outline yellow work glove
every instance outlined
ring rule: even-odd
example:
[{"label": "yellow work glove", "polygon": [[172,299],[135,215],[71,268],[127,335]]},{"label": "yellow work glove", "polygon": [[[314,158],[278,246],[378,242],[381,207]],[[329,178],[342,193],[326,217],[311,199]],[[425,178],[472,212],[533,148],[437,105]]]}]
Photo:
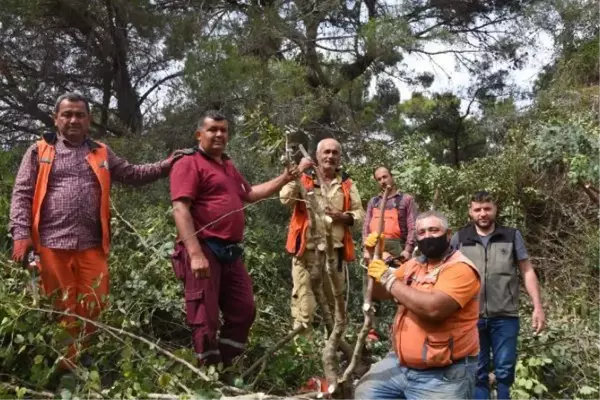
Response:
[{"label": "yellow work glove", "polygon": [[372,260],[368,267],[368,275],[383,285],[385,289],[389,292],[392,286],[396,279],[394,272],[383,260]]},{"label": "yellow work glove", "polygon": [[368,248],[374,248],[377,243],[379,238],[381,238],[381,242],[385,241],[384,240],[384,235],[382,232],[379,236],[376,232],[371,232],[367,237],[364,242],[364,246]]}]

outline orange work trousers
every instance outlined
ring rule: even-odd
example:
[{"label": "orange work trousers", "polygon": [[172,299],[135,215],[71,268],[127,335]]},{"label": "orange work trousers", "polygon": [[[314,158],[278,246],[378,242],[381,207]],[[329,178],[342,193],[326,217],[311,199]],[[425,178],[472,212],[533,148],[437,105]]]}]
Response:
[{"label": "orange work trousers", "polygon": [[[106,304],[109,287],[109,278],[107,256],[100,247],[81,250],[66,250],[41,247],[39,252],[40,258],[40,276],[45,294],[55,297],[55,306],[58,310],[70,312],[94,321]],[[61,316],[61,324],[66,328],[72,339],[67,354],[60,364],[63,369],[72,369],[75,365],[75,360],[78,355],[78,343],[85,346],[85,339],[96,330],[96,326],[84,322],[73,316]],[[77,339],[84,333],[82,340]]]}]

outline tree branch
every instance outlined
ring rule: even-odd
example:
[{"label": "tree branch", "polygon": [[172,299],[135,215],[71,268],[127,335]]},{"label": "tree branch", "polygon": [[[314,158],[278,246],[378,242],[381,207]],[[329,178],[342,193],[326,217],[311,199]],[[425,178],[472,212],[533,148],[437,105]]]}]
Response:
[{"label": "tree branch", "polygon": [[[28,395],[44,398],[52,399],[56,397],[56,394],[45,390],[39,391],[27,388],[27,387],[13,385],[13,384],[5,382],[0,382],[0,386],[16,394],[21,393]],[[145,395],[148,399],[159,400],[176,400],[180,398],[180,396],[169,394],[153,393],[149,393]],[[102,398],[100,395],[92,393],[85,394],[91,398],[98,399]]]},{"label": "tree branch", "polygon": [[184,75],[184,71],[182,70],[164,77],[158,81],[141,96],[138,101],[136,105],[136,107],[140,107],[141,105],[151,93],[164,83],[170,80],[178,77],[182,77]]},{"label": "tree branch", "polygon": [[24,305],[19,305],[24,309],[39,312],[62,315],[76,318],[113,334],[124,335],[135,340],[137,340],[147,345],[152,349],[155,350],[189,369],[205,381],[211,381],[211,379],[199,369],[187,361],[177,356],[147,339],[124,330],[125,329],[118,329],[100,322],[89,319],[76,314],[57,310],[37,308],[38,307],[31,307]]},{"label": "tree branch", "polygon": [[593,187],[590,183],[585,183],[581,180],[579,180],[578,185],[580,186],[590,199],[591,201],[597,205],[600,204],[600,200],[599,195],[600,193],[597,188]]},{"label": "tree branch", "polygon": [[264,354],[248,368],[242,373],[241,378],[245,378],[260,365],[264,361],[291,340],[303,330],[306,329],[302,326],[298,326],[297,328],[288,333],[285,337],[281,339],[275,344],[270,348],[266,350]]},{"label": "tree branch", "polygon": [[[351,361],[344,372],[340,380],[340,383],[346,382],[350,377],[354,371],[361,357],[363,348],[365,344],[366,338],[371,327],[374,316],[374,311],[372,305],[372,295],[374,280],[367,275],[367,286],[364,295],[364,302],[363,306],[364,318],[364,323],[358,335]],[[386,186],[382,199],[380,207],[381,209],[381,216],[377,231],[379,237],[381,235],[384,229],[384,220],[383,215],[387,200],[390,193],[390,188]],[[378,239],[375,245],[373,258],[374,260],[381,259],[382,255],[381,253],[382,249],[380,242],[383,239]]]}]

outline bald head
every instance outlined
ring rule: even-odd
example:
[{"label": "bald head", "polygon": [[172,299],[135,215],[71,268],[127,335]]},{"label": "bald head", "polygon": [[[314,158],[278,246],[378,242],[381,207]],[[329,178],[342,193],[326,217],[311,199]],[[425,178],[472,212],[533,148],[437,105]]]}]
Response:
[{"label": "bald head", "polygon": [[320,141],[317,146],[316,157],[317,155],[318,168],[328,177],[334,177],[339,166],[341,155],[341,145],[336,139],[328,138]]},{"label": "bald head", "polygon": [[339,152],[341,155],[341,144],[336,140],[332,138],[325,138],[327,139],[322,139],[317,145],[316,153],[319,154],[324,148],[331,147],[336,147]]}]

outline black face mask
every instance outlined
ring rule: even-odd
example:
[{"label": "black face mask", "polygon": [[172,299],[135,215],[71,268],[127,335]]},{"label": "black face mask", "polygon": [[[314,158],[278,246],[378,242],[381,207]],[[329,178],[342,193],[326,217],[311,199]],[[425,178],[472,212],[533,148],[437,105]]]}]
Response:
[{"label": "black face mask", "polygon": [[416,241],[420,252],[428,258],[433,259],[439,259],[445,253],[449,246],[449,242],[447,238],[446,234],[436,237],[431,237]]}]

